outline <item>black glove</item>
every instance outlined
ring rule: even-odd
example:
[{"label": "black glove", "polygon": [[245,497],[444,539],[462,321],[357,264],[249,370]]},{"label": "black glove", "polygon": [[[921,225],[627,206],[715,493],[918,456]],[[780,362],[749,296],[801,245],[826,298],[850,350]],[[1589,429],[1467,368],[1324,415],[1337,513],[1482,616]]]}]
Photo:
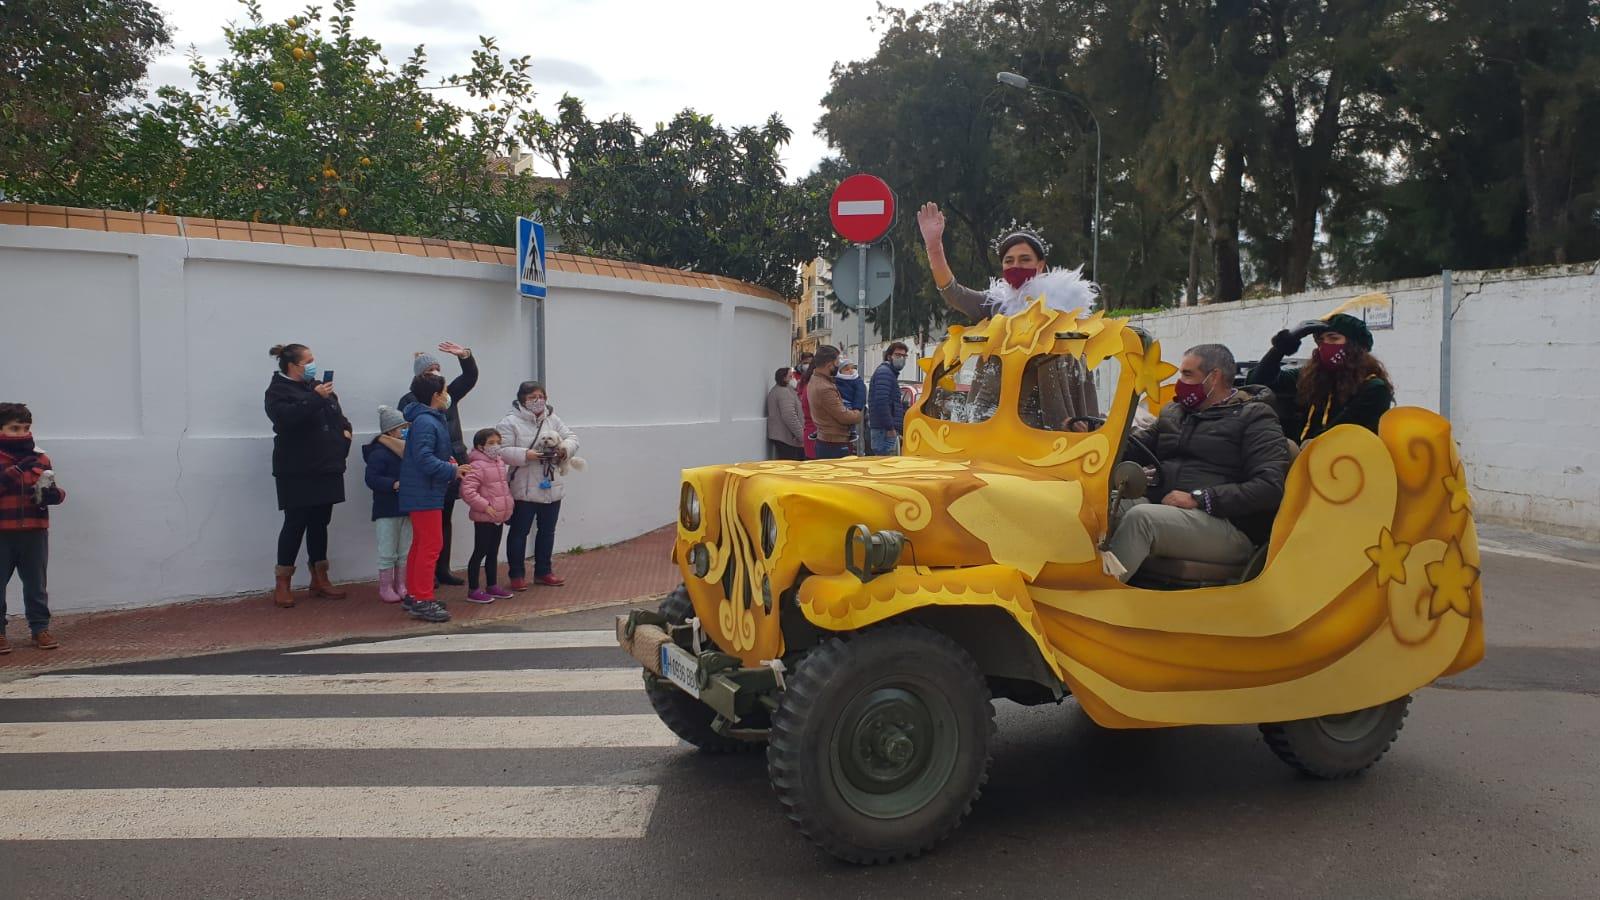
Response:
[{"label": "black glove", "polygon": [[1291,356],[1299,350],[1303,333],[1295,332],[1293,333],[1286,329],[1275,334],[1271,340],[1272,347],[1284,356]]}]

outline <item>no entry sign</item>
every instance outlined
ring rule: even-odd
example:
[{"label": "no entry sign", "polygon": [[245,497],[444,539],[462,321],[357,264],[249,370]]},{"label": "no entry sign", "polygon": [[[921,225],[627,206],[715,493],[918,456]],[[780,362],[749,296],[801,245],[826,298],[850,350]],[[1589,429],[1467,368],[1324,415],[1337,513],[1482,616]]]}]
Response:
[{"label": "no entry sign", "polygon": [[832,194],[829,205],[830,218],[837,232],[846,239],[858,243],[870,243],[883,236],[891,226],[895,215],[895,198],[888,185],[877,177],[865,174],[856,174],[845,179]]}]

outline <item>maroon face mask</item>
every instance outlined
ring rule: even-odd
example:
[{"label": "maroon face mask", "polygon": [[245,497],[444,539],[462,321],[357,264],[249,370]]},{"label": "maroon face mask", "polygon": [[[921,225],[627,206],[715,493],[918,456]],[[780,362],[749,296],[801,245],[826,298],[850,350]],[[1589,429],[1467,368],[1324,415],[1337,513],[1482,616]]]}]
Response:
[{"label": "maroon face mask", "polygon": [[1021,289],[1025,283],[1040,273],[1037,269],[1026,267],[1010,267],[1003,270],[1002,278],[1015,289]]},{"label": "maroon face mask", "polygon": [[1199,383],[1187,383],[1180,380],[1175,385],[1175,400],[1186,409],[1193,410],[1200,406],[1205,400],[1209,393],[1203,381]]},{"label": "maroon face mask", "polygon": [[1344,364],[1348,356],[1347,345],[1322,343],[1317,345],[1315,353],[1315,358],[1319,367],[1327,371],[1337,370]]}]

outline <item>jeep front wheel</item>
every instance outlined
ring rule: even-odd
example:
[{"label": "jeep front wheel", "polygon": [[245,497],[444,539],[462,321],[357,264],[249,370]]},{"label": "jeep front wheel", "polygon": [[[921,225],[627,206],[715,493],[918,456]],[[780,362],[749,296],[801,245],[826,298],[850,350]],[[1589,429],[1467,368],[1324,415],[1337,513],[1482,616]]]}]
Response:
[{"label": "jeep front wheel", "polygon": [[834,856],[853,863],[876,864],[917,856],[951,833],[966,815],[986,782],[994,715],[985,679],[970,656],[950,638],[926,628],[897,624],[826,642],[809,653],[790,676],[774,719],[768,747],[769,777],[789,817],[807,837]]},{"label": "jeep front wheel", "polygon": [[1307,774],[1324,779],[1336,779],[1352,776],[1368,768],[1384,755],[1402,728],[1411,698],[1407,695],[1390,702],[1346,713],[1280,723],[1262,724],[1260,729],[1269,747],[1285,763]]},{"label": "jeep front wheel", "polygon": [[[714,753],[746,753],[760,750],[761,741],[738,739],[717,733],[712,727],[717,715],[713,709],[663,679],[646,678],[647,698],[660,719],[675,735],[703,752]],[[681,585],[660,602],[659,611],[671,624],[681,625],[694,615],[693,604],[685,588]]]}]

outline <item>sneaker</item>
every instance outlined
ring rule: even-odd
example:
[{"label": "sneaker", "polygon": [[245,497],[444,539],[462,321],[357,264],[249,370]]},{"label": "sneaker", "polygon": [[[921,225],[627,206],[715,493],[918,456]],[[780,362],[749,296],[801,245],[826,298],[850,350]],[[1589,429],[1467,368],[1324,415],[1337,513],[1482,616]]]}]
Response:
[{"label": "sneaker", "polygon": [[493,603],[496,598],[483,589],[470,591],[466,598],[468,602],[483,604]]},{"label": "sneaker", "polygon": [[543,586],[558,587],[565,585],[565,580],[562,578],[553,574],[545,574],[547,575],[538,576],[534,579],[535,583]]},{"label": "sneaker", "polygon": [[500,586],[494,585],[487,588],[485,592],[491,597],[498,599],[506,599],[511,598],[515,595],[510,591]]},{"label": "sneaker", "polygon": [[406,611],[413,617],[428,622],[445,622],[450,620],[450,615],[441,605],[434,601],[418,601]]},{"label": "sneaker", "polygon": [[41,630],[33,635],[32,640],[34,647],[41,649],[55,649],[60,646],[54,637],[46,630]]}]

